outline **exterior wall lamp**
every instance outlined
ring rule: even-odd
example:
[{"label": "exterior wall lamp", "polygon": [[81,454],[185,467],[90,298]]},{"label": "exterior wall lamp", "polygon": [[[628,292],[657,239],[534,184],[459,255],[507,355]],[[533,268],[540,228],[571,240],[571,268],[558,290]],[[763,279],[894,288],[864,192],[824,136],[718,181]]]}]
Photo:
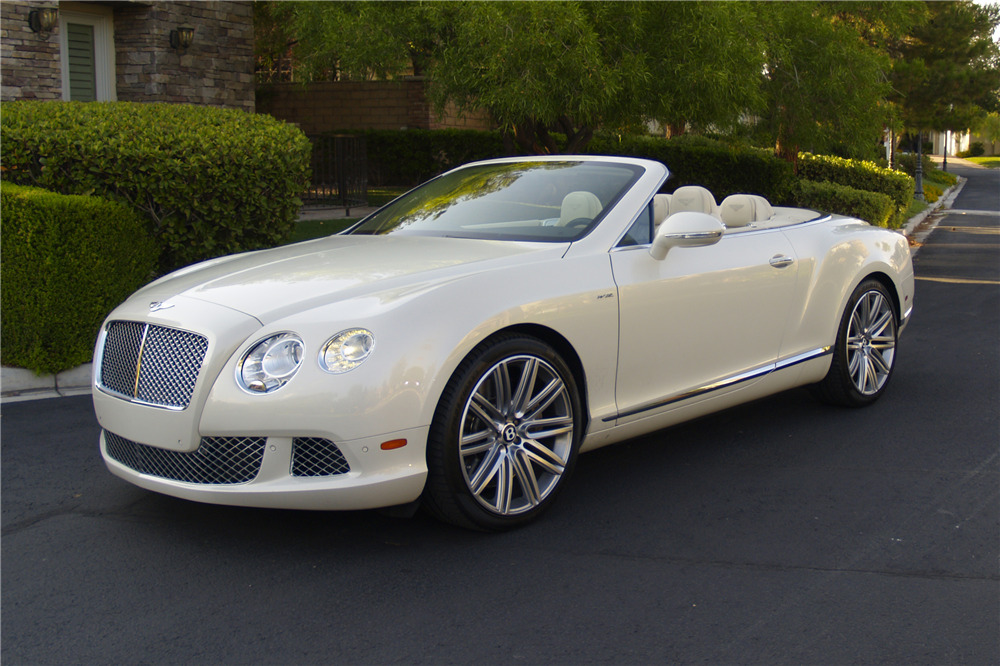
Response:
[{"label": "exterior wall lamp", "polygon": [[30,10],[28,19],[31,30],[38,33],[50,32],[56,25],[58,16],[57,9],[53,8],[41,8],[41,9]]},{"label": "exterior wall lamp", "polygon": [[185,50],[190,47],[193,41],[194,27],[180,26],[176,29],[171,31],[169,37],[171,47],[178,50]]}]

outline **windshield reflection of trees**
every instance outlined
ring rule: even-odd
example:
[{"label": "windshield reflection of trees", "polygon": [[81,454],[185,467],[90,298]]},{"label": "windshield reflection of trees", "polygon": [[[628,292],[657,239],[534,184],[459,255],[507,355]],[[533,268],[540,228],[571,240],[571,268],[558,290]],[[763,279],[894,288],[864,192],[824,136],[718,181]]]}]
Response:
[{"label": "windshield reflection of trees", "polygon": [[[360,227],[353,233],[366,234],[386,234],[426,222],[436,222],[453,209],[501,192],[510,192],[525,175],[570,169],[579,166],[579,162],[519,162],[463,170],[428,183],[414,192],[393,204]],[[516,203],[533,203],[553,206],[557,217],[561,199],[559,183],[555,179],[534,177],[525,182],[523,196],[514,196]],[[552,198],[552,202],[540,200],[547,194]],[[496,205],[502,205],[510,201],[506,200]]]}]

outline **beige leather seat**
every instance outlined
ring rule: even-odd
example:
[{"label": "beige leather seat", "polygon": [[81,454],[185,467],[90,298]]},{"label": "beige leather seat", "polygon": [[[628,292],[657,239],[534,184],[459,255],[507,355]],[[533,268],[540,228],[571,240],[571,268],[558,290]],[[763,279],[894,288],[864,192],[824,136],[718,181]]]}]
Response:
[{"label": "beige leather seat", "polygon": [[773,210],[770,204],[765,198],[758,195],[736,194],[728,196],[722,203],[719,212],[722,222],[729,228],[737,228],[752,225],[756,222],[765,221],[773,215]]},{"label": "beige leather seat", "polygon": [[653,228],[654,232],[669,215],[672,211],[670,209],[671,194],[655,194],[653,201]]},{"label": "beige leather seat", "polygon": [[719,217],[718,207],[714,197],[710,191],[700,186],[684,186],[677,189],[673,194],[670,200],[670,208],[669,212],[671,215],[678,212],[700,212]]},{"label": "beige leather seat", "polygon": [[564,226],[579,218],[593,219],[599,215],[603,207],[597,196],[587,191],[574,191],[566,195],[561,204],[561,211],[558,226]]}]

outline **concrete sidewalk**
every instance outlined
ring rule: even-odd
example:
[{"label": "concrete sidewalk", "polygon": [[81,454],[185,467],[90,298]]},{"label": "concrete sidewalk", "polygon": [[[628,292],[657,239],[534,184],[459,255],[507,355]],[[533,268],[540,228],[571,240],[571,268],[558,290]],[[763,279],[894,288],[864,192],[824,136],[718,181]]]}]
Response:
[{"label": "concrete sidewalk", "polygon": [[[76,395],[89,394],[91,389],[92,364],[88,363],[73,369],[53,375],[36,376],[31,370],[3,367],[0,371],[0,400],[4,403]],[[932,231],[939,217],[934,215],[940,208],[949,208],[967,180],[960,179],[958,184],[947,190],[938,201],[923,212],[909,220],[900,231],[912,239],[915,252],[924,237]],[[299,220],[334,219],[347,217],[345,208],[305,208],[300,211]],[[350,218],[362,218],[377,209],[370,207],[351,207]],[[973,163],[962,161],[968,167],[979,167]]]}]

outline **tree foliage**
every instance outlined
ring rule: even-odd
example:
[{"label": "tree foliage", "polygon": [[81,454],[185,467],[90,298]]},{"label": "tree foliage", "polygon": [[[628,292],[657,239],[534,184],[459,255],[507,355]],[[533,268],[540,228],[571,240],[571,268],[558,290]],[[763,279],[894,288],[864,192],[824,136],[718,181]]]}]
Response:
[{"label": "tree foliage", "polygon": [[555,3],[513,2],[509,3],[470,3],[461,5],[450,38],[443,43],[433,67],[431,93],[439,107],[453,101],[460,109],[479,108],[489,111],[507,135],[515,139],[521,148],[533,152],[555,152],[559,149],[549,130],[554,128],[567,136],[567,151],[576,152],[584,147],[598,124],[615,126],[628,121],[634,112],[627,106],[650,82],[640,56],[631,47],[636,29],[631,12],[621,10],[606,24],[594,19],[606,12],[603,3]]},{"label": "tree foliage", "polygon": [[641,38],[652,82],[647,94],[640,97],[645,103],[641,107],[647,114],[669,128],[671,134],[684,133],[687,127],[721,129],[731,126],[747,114],[761,110],[764,102],[761,74],[764,70],[765,42],[755,9],[747,3],[703,2],[656,2],[643,6]]},{"label": "tree foliage", "polygon": [[537,153],[583,150],[596,129],[632,131],[655,119],[673,134],[692,130],[722,132],[756,123],[781,155],[793,162],[800,149],[868,157],[887,126],[956,128],[997,103],[997,45],[989,39],[1000,10],[961,2],[808,1],[787,3],[620,2],[563,0],[540,2],[255,2],[259,80],[367,80],[426,75],[430,97],[438,109],[487,110],[504,132],[510,147]]},{"label": "tree foliage", "polygon": [[765,82],[769,113],[767,121],[779,155],[794,162],[800,150],[815,152],[842,152],[849,156],[865,157],[879,140],[889,113],[882,102],[889,93],[890,59],[873,42],[888,26],[868,22],[863,11],[865,4],[808,2],[762,3],[757,8],[772,27],[768,37]]},{"label": "tree foliage", "polygon": [[927,19],[889,47],[895,58],[892,79],[894,91],[893,98],[900,108],[903,121],[907,127],[918,130],[965,130],[989,110],[997,110],[1000,100],[1000,46],[992,39],[992,33],[1000,23],[1000,5],[982,6],[968,1],[926,2]]}]

